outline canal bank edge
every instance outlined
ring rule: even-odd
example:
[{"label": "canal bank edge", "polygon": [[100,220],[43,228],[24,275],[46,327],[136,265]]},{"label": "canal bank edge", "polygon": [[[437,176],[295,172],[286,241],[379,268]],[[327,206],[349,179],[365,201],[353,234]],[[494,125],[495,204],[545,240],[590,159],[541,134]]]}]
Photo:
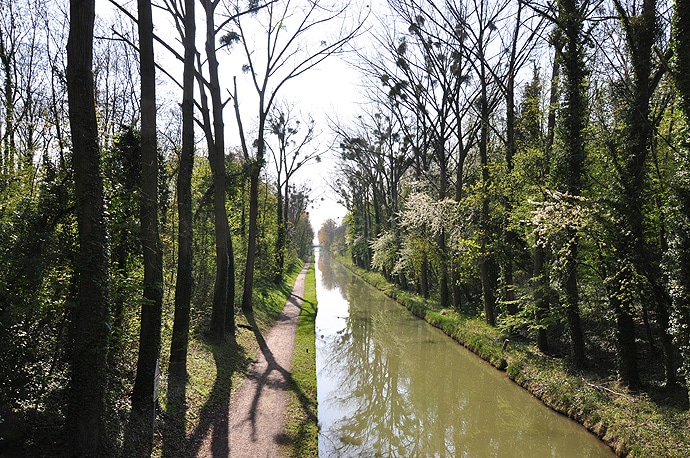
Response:
[{"label": "canal bank edge", "polygon": [[318,417],[317,394],[315,334],[315,321],[317,309],[315,262],[311,262],[305,281],[305,290],[297,326],[291,372],[291,380],[286,411],[285,433],[283,445],[280,449],[281,455],[299,458],[318,457]]},{"label": "canal bank edge", "polygon": [[620,457],[690,457],[690,414],[684,410],[656,404],[644,393],[632,393],[622,386],[605,386],[585,373],[575,373],[567,368],[563,359],[548,357],[538,352],[535,346],[527,342],[506,342],[505,335],[498,329],[485,324],[481,319],[460,314],[448,309],[439,310],[437,304],[387,282],[380,273],[367,271],[356,266],[346,257],[332,255],[335,259],[363,279],[408,309],[416,316],[423,319],[445,333],[496,368],[506,372],[509,378],[527,390],[550,408],[580,423],[605,443]]}]

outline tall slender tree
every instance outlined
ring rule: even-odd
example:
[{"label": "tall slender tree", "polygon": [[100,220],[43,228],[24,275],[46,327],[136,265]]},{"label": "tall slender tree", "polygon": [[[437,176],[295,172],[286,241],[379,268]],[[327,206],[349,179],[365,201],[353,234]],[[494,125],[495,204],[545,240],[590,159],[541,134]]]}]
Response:
[{"label": "tall slender tree", "polygon": [[[545,241],[541,240],[537,232],[535,243],[533,262],[533,270],[535,313],[535,319],[537,326],[537,343],[540,351],[545,352],[550,351],[546,321],[550,308],[550,296],[547,291],[549,280],[549,273],[547,267],[547,261],[548,251],[545,245]],[[556,115],[559,90],[560,64],[559,60],[562,50],[556,47],[561,46],[559,37],[560,29],[556,28],[553,41],[554,51],[554,58],[550,80],[549,101],[546,130],[543,142],[543,158],[539,173],[539,177],[542,182],[550,176],[551,170],[551,159],[555,136]]]},{"label": "tall slender tree", "polygon": [[196,47],[195,42],[196,33],[195,0],[185,0],[182,15],[184,35],[183,39],[184,49],[182,115],[182,143],[177,181],[178,217],[178,257],[175,293],[175,306],[170,355],[170,372],[172,376],[185,377],[189,336],[191,295],[193,283],[192,244],[193,240],[192,225],[192,177],[194,158],[194,80]]},{"label": "tall slender tree", "polygon": [[96,115],[93,73],[93,35],[95,16],[95,0],[70,0],[70,29],[67,47],[67,81],[70,125],[73,150],[72,162],[74,170],[75,195],[79,248],[74,268],[77,275],[77,303],[73,312],[70,360],[71,366],[70,395],[66,423],[71,431],[71,437],[74,453],[85,456],[103,456],[106,452],[106,433],[104,427],[104,404],[107,381],[107,359],[109,340],[109,289],[107,233],[104,211],[103,187]]},{"label": "tall slender tree", "polygon": [[[202,124],[207,145],[209,161],[213,176],[214,208],[214,222],[216,234],[216,273],[210,329],[212,337],[217,341],[225,340],[225,330],[230,328],[234,340],[234,266],[232,248],[232,237],[230,233],[226,204],[225,138],[223,110],[225,104],[222,99],[220,80],[218,70],[219,65],[216,51],[217,29],[215,23],[215,14],[220,0],[201,0],[206,20],[206,37],[205,48],[208,71],[208,80],[201,77],[201,62],[197,63],[199,68],[197,73],[201,99]],[[207,93],[211,95],[211,104],[209,105]]]},{"label": "tall slender tree", "polygon": [[[557,180],[562,184],[563,190],[572,196],[579,196],[582,189],[583,166],[585,159],[585,147],[584,130],[586,126],[588,105],[584,89],[588,72],[584,61],[585,37],[585,17],[589,0],[558,0],[557,5],[557,24],[561,28],[564,41],[560,61],[563,69],[564,105],[561,115],[563,134],[563,156],[554,171],[559,174]],[[566,230],[566,244],[562,283],[566,316],[570,338],[572,363],[579,370],[585,366],[585,347],[579,309],[578,268],[578,254],[579,236],[575,228],[571,227]]]},{"label": "tall slender tree", "polygon": [[7,174],[14,170],[16,159],[16,134],[15,129],[16,121],[15,117],[17,93],[16,86],[18,42],[17,31],[17,23],[13,4],[11,1],[7,6],[7,10],[2,12],[10,19],[0,29],[0,64],[4,75],[3,88],[4,130],[2,137],[0,160],[3,172]]},{"label": "tall slender tree", "polygon": [[[673,298],[673,332],[683,358],[683,367],[687,387],[690,394],[690,229],[690,144],[685,140],[678,158],[680,171],[674,184],[674,192],[677,208],[677,216],[672,232],[673,234],[670,253],[673,284],[672,294]],[[686,124],[685,129],[690,129],[690,0],[675,0],[672,33],[672,41],[674,56],[672,71],[676,87],[680,96],[680,105]]]},{"label": "tall slender tree", "polygon": [[275,252],[276,260],[274,282],[279,285],[283,280],[285,257],[285,251],[287,247],[289,223],[288,218],[288,211],[290,204],[290,190],[291,180],[296,172],[312,161],[320,161],[319,151],[315,149],[306,150],[315,138],[314,122],[313,118],[309,117],[303,130],[303,125],[292,106],[286,104],[281,106],[275,104],[267,123],[270,134],[275,137],[275,145],[269,140],[266,145],[272,155],[276,173],[277,209],[277,218],[278,232],[276,240]]},{"label": "tall slender tree", "polygon": [[[511,13],[511,18],[515,21],[512,31],[501,37],[501,46],[507,56],[507,63],[501,75],[497,78],[497,82],[503,92],[505,100],[505,161],[507,174],[511,174],[514,169],[515,154],[517,154],[515,93],[520,71],[528,60],[533,56],[537,41],[537,31],[542,29],[544,18],[527,14],[523,11],[524,5],[520,0]],[[518,260],[521,249],[519,236],[504,217],[502,224],[504,245],[503,249],[502,270],[504,302],[509,313],[515,315],[518,311],[516,300],[515,270],[519,264]],[[506,218],[511,214],[513,207],[517,204],[511,195],[505,195],[504,199]]]},{"label": "tall slender tree", "polygon": [[497,303],[496,292],[498,284],[498,266],[495,250],[491,242],[491,235],[494,230],[490,210],[490,198],[489,194],[494,182],[490,169],[490,149],[491,116],[498,102],[498,93],[495,87],[495,81],[489,53],[489,48],[495,36],[496,28],[495,24],[507,6],[506,1],[491,5],[475,0],[472,12],[476,25],[475,29],[469,28],[468,33],[472,38],[471,48],[473,56],[472,65],[478,79],[479,91],[477,114],[480,123],[478,145],[480,163],[482,196],[479,220],[479,239],[480,247],[479,267],[486,322],[492,325],[496,325],[496,307]]},{"label": "tall slender tree", "polygon": [[671,301],[664,284],[664,277],[661,267],[661,252],[653,245],[664,245],[651,243],[648,239],[644,210],[649,189],[647,167],[653,140],[654,126],[651,117],[651,100],[665,70],[666,66],[654,64],[654,47],[658,42],[660,32],[656,0],[644,0],[639,9],[633,8],[629,11],[621,0],[614,0],[614,5],[619,17],[624,35],[631,68],[631,76],[624,86],[624,126],[622,134],[621,151],[616,167],[621,191],[614,198],[616,207],[620,214],[620,225],[614,232],[630,234],[626,237],[614,237],[614,244],[617,249],[619,266],[614,267],[608,286],[616,317],[621,365],[620,370],[622,380],[632,388],[640,388],[633,316],[635,294],[625,291],[626,285],[635,285],[634,279],[625,277],[633,273],[631,269],[624,267],[628,264],[646,278],[651,290],[649,296],[652,300],[661,331],[661,338],[666,370],[666,382],[670,385],[675,384],[675,369],[672,340],[668,330]]},{"label": "tall slender tree", "polygon": [[159,172],[157,142],[156,119],[155,64],[153,45],[153,26],[151,0],[138,0],[138,22],[140,57],[141,91],[141,191],[140,214],[144,269],[144,281],[141,308],[141,323],[136,377],[132,397],[132,412],[144,419],[146,447],[150,450],[153,439],[156,401],[155,380],[157,374],[161,343],[161,331],[163,288],[162,252],[160,245],[158,207],[158,176]]},{"label": "tall slender tree", "polygon": [[[455,159],[460,169],[464,164],[465,149],[461,123],[464,114],[469,107],[463,99],[462,88],[467,80],[464,64],[465,60],[464,38],[466,34],[462,25],[466,19],[464,5],[457,5],[452,2],[440,3],[416,0],[389,0],[390,7],[409,32],[398,35],[393,27],[383,27],[377,40],[387,55],[364,58],[368,71],[389,90],[387,95],[394,115],[405,132],[406,140],[411,143],[416,153],[415,172],[420,179],[427,180],[440,201],[452,194],[453,164]],[[449,230],[444,228],[433,237],[437,254],[434,265],[438,275],[438,289],[441,303],[445,305],[458,304],[460,294],[454,283],[452,290],[454,294],[451,300],[451,276],[457,273],[453,267],[453,247],[449,246]]]}]

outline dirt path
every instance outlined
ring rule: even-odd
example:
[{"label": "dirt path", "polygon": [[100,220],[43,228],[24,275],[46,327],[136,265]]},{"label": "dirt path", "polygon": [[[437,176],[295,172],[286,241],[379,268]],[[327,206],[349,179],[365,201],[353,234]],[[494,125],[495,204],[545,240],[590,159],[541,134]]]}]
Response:
[{"label": "dirt path", "polygon": [[289,388],[290,373],[297,322],[304,293],[304,285],[309,263],[307,263],[298,276],[289,298],[283,310],[265,339],[259,332],[255,331],[261,350],[258,359],[252,366],[245,380],[231,401],[228,419],[228,441],[221,451],[206,440],[197,457],[215,457],[225,456],[229,447],[229,456],[236,458],[273,457],[277,456],[277,449],[284,435],[286,393]]}]

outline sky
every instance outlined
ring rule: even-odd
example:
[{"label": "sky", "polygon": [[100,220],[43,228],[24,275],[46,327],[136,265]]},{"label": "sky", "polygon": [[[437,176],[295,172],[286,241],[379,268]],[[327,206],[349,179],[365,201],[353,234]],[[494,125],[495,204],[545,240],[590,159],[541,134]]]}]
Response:
[{"label": "sky", "polygon": [[311,114],[316,122],[316,129],[321,130],[323,137],[321,143],[325,151],[321,158],[321,162],[306,165],[297,176],[299,182],[308,182],[313,191],[314,204],[309,210],[313,228],[316,233],[325,220],[342,218],[346,212],[345,208],[337,202],[338,198],[328,186],[333,181],[336,164],[335,157],[338,152],[326,149],[334,145],[328,125],[328,118],[345,122],[356,116],[358,104],[362,97],[359,93],[359,74],[340,58],[336,56],[304,76],[304,80],[295,81],[294,88],[287,88],[294,100],[298,100],[302,110]]}]

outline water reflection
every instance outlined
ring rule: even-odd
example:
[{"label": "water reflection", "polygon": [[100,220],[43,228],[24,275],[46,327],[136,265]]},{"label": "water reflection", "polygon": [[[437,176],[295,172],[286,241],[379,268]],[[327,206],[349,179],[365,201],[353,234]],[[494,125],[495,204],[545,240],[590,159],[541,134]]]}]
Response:
[{"label": "water reflection", "polygon": [[429,325],[413,317],[402,308],[331,260],[329,256],[320,254],[318,258],[317,291],[319,306],[317,318],[317,370],[320,426],[319,451],[323,457],[340,456],[502,456],[574,456],[581,457],[612,456],[610,450],[578,425],[552,412],[506,379],[505,375],[490,367]]},{"label": "water reflection", "polygon": [[[320,280],[319,286],[327,290],[331,291],[337,287],[336,278],[333,273],[331,265],[330,259],[323,256],[317,255],[317,260],[318,270],[320,273]],[[320,250],[317,250],[317,253],[320,253]]]}]

